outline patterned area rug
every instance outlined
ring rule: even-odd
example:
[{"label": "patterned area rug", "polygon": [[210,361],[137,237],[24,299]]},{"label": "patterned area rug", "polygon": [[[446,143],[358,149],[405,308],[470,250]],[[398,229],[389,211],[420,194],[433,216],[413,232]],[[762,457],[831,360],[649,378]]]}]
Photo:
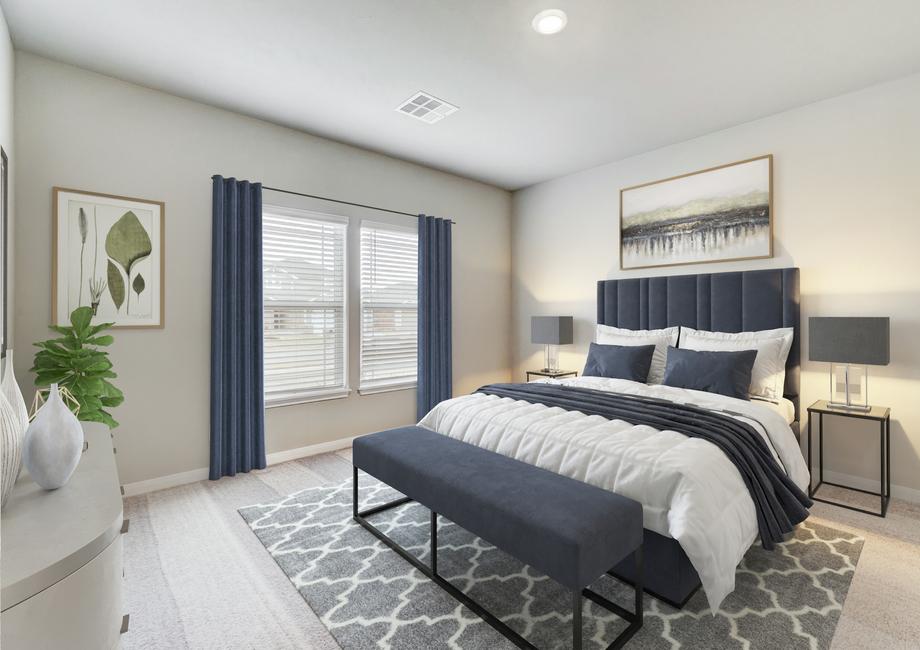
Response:
[{"label": "patterned area rug", "polygon": [[[455,648],[470,650],[512,648],[510,643],[351,519],[351,481],[339,485],[306,489],[278,503],[249,506],[239,512],[315,613],[345,650]],[[829,648],[864,541],[858,536],[806,521],[791,540],[769,553],[755,545],[737,568],[736,589],[713,617],[700,590],[681,611],[646,596],[644,626],[629,644],[629,648]],[[539,648],[564,648],[570,645],[570,596],[563,587],[441,517],[439,532],[439,572]],[[429,510],[412,503],[370,517],[375,525],[427,563]],[[585,648],[604,648],[626,624],[615,616],[585,600],[584,619]],[[397,498],[400,494],[362,474],[360,500],[363,508]],[[631,589],[606,576],[591,588],[631,610]]]}]

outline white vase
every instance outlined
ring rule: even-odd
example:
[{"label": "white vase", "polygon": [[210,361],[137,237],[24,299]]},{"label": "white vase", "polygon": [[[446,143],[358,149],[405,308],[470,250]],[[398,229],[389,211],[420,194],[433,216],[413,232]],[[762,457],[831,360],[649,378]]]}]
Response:
[{"label": "white vase", "polygon": [[26,433],[23,445],[23,463],[36,483],[43,488],[49,490],[56,489],[66,484],[80,460],[84,439],[82,427],[77,419],[64,403],[59,393],[57,384],[52,384],[46,401],[36,414]]},{"label": "white vase", "polygon": [[19,456],[20,460],[16,472],[17,479],[21,470],[21,447],[24,436],[29,424],[29,417],[27,407],[21,391],[15,376],[13,356],[13,350],[8,350],[5,362],[2,379],[0,379],[0,391],[6,398],[13,410],[18,420],[21,432],[19,442],[20,452]]},{"label": "white vase", "polygon": [[22,452],[23,436],[18,417],[6,398],[0,393],[0,507],[3,507],[11,494],[20,469],[22,464]]}]

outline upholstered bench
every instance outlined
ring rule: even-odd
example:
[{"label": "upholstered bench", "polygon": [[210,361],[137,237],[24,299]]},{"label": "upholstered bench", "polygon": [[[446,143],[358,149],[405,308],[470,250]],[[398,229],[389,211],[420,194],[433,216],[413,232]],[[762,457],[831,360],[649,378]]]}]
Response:
[{"label": "upholstered bench", "polygon": [[[585,596],[626,620],[630,625],[608,647],[619,648],[642,626],[642,556],[643,522],[641,504],[608,491],[448,437],[419,427],[411,426],[368,435],[353,441],[353,513],[356,520],[419,570],[520,647],[534,647],[437,573],[437,513],[573,590],[573,648],[582,648],[582,603]],[[367,517],[412,500],[431,510],[431,541],[430,566],[419,561],[370,523]],[[631,554],[636,561],[635,609],[632,613],[586,588]],[[359,468],[405,495],[403,499],[358,511],[358,473]]]}]

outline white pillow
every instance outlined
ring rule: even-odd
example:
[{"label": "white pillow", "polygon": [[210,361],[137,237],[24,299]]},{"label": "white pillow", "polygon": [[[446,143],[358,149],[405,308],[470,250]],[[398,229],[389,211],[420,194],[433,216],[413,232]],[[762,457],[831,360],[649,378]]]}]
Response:
[{"label": "white pillow", "polygon": [[683,327],[680,333],[680,348],[702,351],[725,351],[758,350],[752,371],[750,395],[778,401],[784,395],[785,365],[792,344],[793,328],[734,333],[712,332]]},{"label": "white pillow", "polygon": [[596,334],[596,342],[600,344],[631,346],[638,346],[655,345],[648,378],[648,384],[660,384],[663,380],[668,346],[677,346],[679,328],[678,326],[655,330],[634,330],[619,328],[598,324]]}]

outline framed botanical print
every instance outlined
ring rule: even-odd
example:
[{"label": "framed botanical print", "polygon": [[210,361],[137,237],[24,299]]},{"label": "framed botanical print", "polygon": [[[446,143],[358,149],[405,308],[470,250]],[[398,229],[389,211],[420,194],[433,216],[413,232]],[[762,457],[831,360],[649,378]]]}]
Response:
[{"label": "framed botanical print", "polygon": [[772,257],[773,210],[772,191],[772,154],[622,189],[620,193],[620,269],[630,269]]},{"label": "framed botanical print", "polygon": [[165,321],[165,254],[165,206],[162,202],[55,187],[53,191],[53,221],[52,320],[55,325],[68,325],[70,313],[79,306],[91,306],[97,322],[113,322],[117,328],[163,328]]}]

